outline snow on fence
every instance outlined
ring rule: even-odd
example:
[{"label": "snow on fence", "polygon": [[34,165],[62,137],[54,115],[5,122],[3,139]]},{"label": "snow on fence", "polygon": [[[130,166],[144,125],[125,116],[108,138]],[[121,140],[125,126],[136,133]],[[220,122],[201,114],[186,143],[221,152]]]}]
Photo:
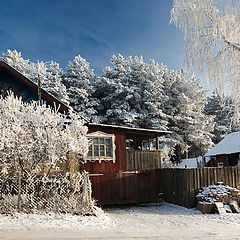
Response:
[{"label": "snow on fence", "polygon": [[8,176],[1,174],[0,177],[0,213],[11,214],[18,212],[30,213],[45,212],[80,214],[94,214],[95,206],[94,202],[91,197],[91,185],[88,173],[84,171],[83,173],[72,173],[60,174],[53,176],[48,176],[44,175],[40,176]]},{"label": "snow on fence", "polygon": [[161,169],[161,177],[162,191],[164,194],[164,201],[175,204],[189,208],[195,207],[197,203],[196,200],[196,196],[200,188],[206,187],[210,185],[214,185],[218,182],[223,182],[223,184],[240,189],[240,167],[226,167],[222,168],[206,168],[184,169]]}]

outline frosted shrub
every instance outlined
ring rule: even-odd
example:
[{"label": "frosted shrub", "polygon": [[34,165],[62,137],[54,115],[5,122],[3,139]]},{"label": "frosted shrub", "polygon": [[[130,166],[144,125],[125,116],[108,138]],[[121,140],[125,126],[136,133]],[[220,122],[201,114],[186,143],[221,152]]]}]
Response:
[{"label": "frosted shrub", "polygon": [[0,199],[1,205],[0,212],[9,213],[22,210],[28,212],[40,210],[62,212],[80,213],[93,212],[94,208],[94,204],[91,198],[91,185],[89,181],[87,173],[67,173],[68,160],[67,153],[75,152],[79,156],[78,161],[85,158],[87,152],[88,142],[86,137],[87,127],[83,126],[84,122],[75,114],[70,112],[69,116],[65,116],[39,102],[25,103],[11,94],[5,98],[0,98],[0,133],[1,137],[0,150]]}]

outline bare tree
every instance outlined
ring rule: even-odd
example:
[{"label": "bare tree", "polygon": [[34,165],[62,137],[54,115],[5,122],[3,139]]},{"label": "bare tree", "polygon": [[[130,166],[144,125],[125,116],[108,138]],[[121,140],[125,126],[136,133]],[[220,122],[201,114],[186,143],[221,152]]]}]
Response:
[{"label": "bare tree", "polygon": [[240,83],[239,79],[240,73],[240,13],[238,0],[227,1],[217,0],[175,0],[171,12],[171,18],[170,23],[173,23],[183,31],[187,42],[187,46],[185,54],[186,64],[187,68],[191,68],[196,67],[201,73],[205,75],[209,83],[213,85],[217,89],[223,92],[225,87],[232,92],[233,97],[236,108],[235,120],[240,121],[240,103],[239,99],[240,95]]}]

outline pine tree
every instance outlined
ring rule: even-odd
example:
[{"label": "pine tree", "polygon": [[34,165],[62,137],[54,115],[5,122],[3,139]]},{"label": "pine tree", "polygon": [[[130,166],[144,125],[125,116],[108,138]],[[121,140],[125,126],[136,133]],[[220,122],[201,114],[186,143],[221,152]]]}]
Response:
[{"label": "pine tree", "polygon": [[213,145],[211,138],[214,125],[211,117],[205,115],[203,111],[206,104],[206,96],[201,83],[195,76],[189,76],[181,71],[170,71],[165,75],[164,90],[165,88],[166,100],[163,112],[169,117],[169,130],[173,132],[170,136],[162,137],[162,142],[161,147],[166,150],[166,156],[169,149],[169,155],[175,155],[174,159],[178,161],[185,155],[186,158],[204,153],[212,147]]},{"label": "pine tree", "polygon": [[233,120],[234,112],[234,105],[232,105],[232,102],[231,97],[222,96],[217,92],[213,92],[212,96],[208,97],[208,102],[205,108],[205,114],[214,118],[215,125],[214,132],[213,142],[216,144],[220,141],[229,133],[239,130],[239,129],[238,125],[235,125]]},{"label": "pine tree", "polygon": [[90,64],[83,58],[79,55],[74,58],[73,62],[69,62],[67,67],[67,71],[64,77],[63,82],[67,89],[67,93],[70,99],[70,106],[81,115],[86,118],[90,120],[95,118],[97,113],[95,109],[98,104],[98,100],[94,96],[95,91],[96,77],[94,73],[93,69],[90,68]]},{"label": "pine tree", "polygon": [[15,51],[17,50],[10,51],[12,50],[7,50],[7,53],[3,53],[2,55],[4,56],[0,59],[2,60],[15,69],[22,74],[28,78],[30,77],[33,70],[33,66],[29,59],[25,60],[22,56],[21,52]]},{"label": "pine tree", "polygon": [[110,64],[111,62],[112,67],[106,67],[101,78],[99,90],[99,95],[101,95],[101,99],[103,122],[108,123],[137,127],[152,128],[166,130],[166,123],[163,119],[163,114],[160,107],[163,101],[162,89],[163,75],[161,67],[152,60],[150,64],[145,63],[142,57],[135,57],[133,60],[131,56],[125,59],[120,53],[118,57],[114,55],[111,59]]},{"label": "pine tree", "polygon": [[67,94],[67,91],[65,86],[62,82],[62,78],[64,73],[62,69],[60,67],[58,63],[52,61],[48,64],[45,64],[46,71],[45,69],[43,72],[41,80],[42,79],[43,79],[42,88],[49,92],[51,94],[55,97],[60,100],[64,103],[68,105],[69,105],[69,98]]}]

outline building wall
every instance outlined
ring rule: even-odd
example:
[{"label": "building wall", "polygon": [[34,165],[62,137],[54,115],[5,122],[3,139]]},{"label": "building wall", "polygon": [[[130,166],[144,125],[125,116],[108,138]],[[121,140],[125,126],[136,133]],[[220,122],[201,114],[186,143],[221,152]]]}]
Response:
[{"label": "building wall", "polygon": [[236,166],[238,165],[240,153],[232,153],[234,154],[223,155],[219,155],[211,157],[216,159],[214,159],[210,160],[207,165],[209,167],[218,167],[218,163],[221,163],[222,162],[224,167],[231,166]]},{"label": "building wall", "polygon": [[103,161],[102,160],[100,164],[99,161],[92,162],[88,161],[87,163],[83,164],[80,165],[80,170],[85,170],[89,172],[90,174],[94,173],[113,172],[113,173],[119,171],[126,171],[127,167],[126,158],[126,135],[123,131],[119,130],[105,129],[104,127],[88,126],[88,133],[93,133],[91,132],[99,131],[115,135],[115,143],[116,149],[115,153],[116,159],[114,164],[112,161],[107,162]]},{"label": "building wall", "polygon": [[217,159],[214,159],[210,160],[210,161],[208,165],[210,167],[218,167],[218,163],[224,162],[223,163],[223,165],[224,167],[228,166],[228,159],[227,155],[219,155],[214,157]]}]

